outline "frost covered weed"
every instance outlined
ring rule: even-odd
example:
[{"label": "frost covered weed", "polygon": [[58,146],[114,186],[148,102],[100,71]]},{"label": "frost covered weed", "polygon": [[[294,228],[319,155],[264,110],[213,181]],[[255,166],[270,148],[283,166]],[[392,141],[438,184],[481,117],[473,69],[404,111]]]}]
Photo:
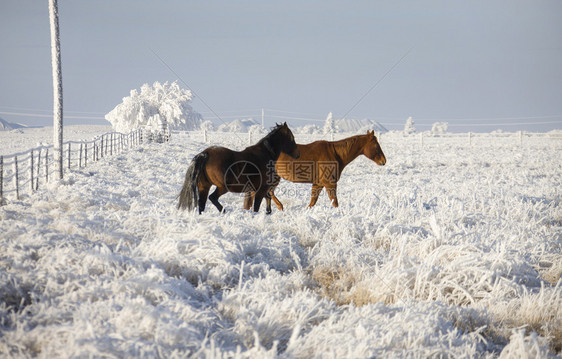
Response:
[{"label": "frost covered weed", "polygon": [[538,291],[531,293],[527,290],[519,297],[506,302],[495,303],[489,310],[496,323],[500,323],[496,329],[507,337],[515,328],[524,328],[528,332],[536,332],[546,339],[555,352],[560,352],[562,349],[562,305],[562,292],[560,288],[562,281],[561,279],[555,286],[546,285],[542,285]]},{"label": "frost covered weed", "polygon": [[525,329],[515,329],[510,337],[509,343],[502,351],[499,357],[500,359],[507,358],[521,357],[530,358],[546,358],[551,356],[545,338],[539,336],[533,332],[526,334]]},{"label": "frost covered weed", "polygon": [[[336,304],[341,305],[353,303],[360,306],[354,299],[350,292],[351,290],[355,288],[357,280],[356,275],[353,271],[350,271],[343,268],[338,268],[332,269],[320,267],[315,267],[312,271],[311,276],[320,288],[320,294],[334,301]],[[360,303],[367,303],[363,298]]]},{"label": "frost covered weed", "polygon": [[[74,171],[72,183],[49,185],[22,201],[8,201],[0,210],[0,353],[10,356],[75,357],[220,357],[237,358],[482,357],[547,356],[561,353],[561,236],[559,187],[562,181],[558,155],[562,148],[560,143],[529,143],[523,160],[520,148],[500,141],[477,146],[445,142],[420,146],[389,134],[381,143],[389,162],[382,168],[361,157],[347,167],[338,185],[339,209],[332,208],[324,192],[315,207],[307,210],[310,186],[281,182],[285,211],[266,216],[264,211],[256,214],[242,210],[242,197],[233,194],[220,197],[228,213],[220,215],[211,207],[201,215],[175,211],[176,198],[191,158],[207,145],[187,135],[177,135],[167,144],[147,144],[121,155],[88,165],[88,172]],[[218,143],[240,149],[247,144],[225,133]]]}]

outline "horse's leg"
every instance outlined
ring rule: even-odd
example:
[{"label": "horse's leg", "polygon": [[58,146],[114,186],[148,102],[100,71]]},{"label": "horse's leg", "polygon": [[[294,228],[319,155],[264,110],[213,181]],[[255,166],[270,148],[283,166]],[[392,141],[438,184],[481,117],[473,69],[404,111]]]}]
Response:
[{"label": "horse's leg", "polygon": [[223,210],[223,206],[219,203],[218,198],[224,194],[228,192],[228,191],[225,187],[221,187],[217,186],[216,190],[209,196],[209,199],[216,207],[222,214]]},{"label": "horse's leg", "polygon": [[254,202],[254,212],[258,212],[262,201],[265,195],[265,193],[261,191],[259,191],[255,193]]},{"label": "horse's leg", "polygon": [[246,211],[247,210],[251,209],[254,198],[254,192],[246,192],[244,198],[244,202],[243,207]]},{"label": "horse's leg", "polygon": [[334,207],[338,207],[337,190],[337,184],[332,184],[334,185],[326,185],[326,189],[331,202]]},{"label": "horse's leg", "polygon": [[321,192],[323,187],[322,185],[314,184],[312,186],[311,196],[311,200],[310,203],[308,207],[313,207],[316,203]]},{"label": "horse's leg", "polygon": [[271,204],[271,197],[270,192],[267,192],[266,196],[265,194],[266,202],[266,214],[270,214],[272,213]]},{"label": "horse's leg", "polygon": [[275,195],[274,192],[273,188],[272,190],[269,191],[269,194],[271,198],[275,203],[278,209],[282,211],[284,209],[283,205]]},{"label": "horse's leg", "polygon": [[211,185],[208,183],[201,183],[201,181],[198,185],[198,205],[199,215],[203,212],[205,208],[208,195]]}]

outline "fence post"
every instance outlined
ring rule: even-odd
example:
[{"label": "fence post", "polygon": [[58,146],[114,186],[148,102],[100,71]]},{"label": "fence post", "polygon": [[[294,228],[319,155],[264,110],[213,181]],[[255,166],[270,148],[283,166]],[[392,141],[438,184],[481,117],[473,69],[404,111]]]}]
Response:
[{"label": "fence post", "polygon": [[68,146],[68,169],[72,168],[71,167],[71,144],[69,141]]},{"label": "fence post", "polygon": [[34,189],[34,159],[33,150],[31,150],[30,155],[30,183],[31,193],[33,193]]},{"label": "fence post", "polygon": [[0,156],[0,206],[4,205],[3,204],[3,156]]},{"label": "fence post", "polygon": [[36,179],[35,190],[38,190],[39,186],[40,173],[41,163],[41,154],[42,150],[40,149],[39,149],[37,161],[37,170]]},{"label": "fence post", "polygon": [[49,157],[48,148],[46,149],[45,162],[45,177],[46,183],[49,182],[49,172],[48,161]]},{"label": "fence post", "polygon": [[14,156],[14,184],[16,192],[16,199],[20,200],[19,199],[19,186],[18,175],[18,171],[17,156]]},{"label": "fence post", "polygon": [[519,140],[521,146],[523,142],[523,131],[519,131]]},{"label": "fence post", "polygon": [[82,166],[82,161],[83,147],[83,143],[80,143],[79,158],[79,170]]}]

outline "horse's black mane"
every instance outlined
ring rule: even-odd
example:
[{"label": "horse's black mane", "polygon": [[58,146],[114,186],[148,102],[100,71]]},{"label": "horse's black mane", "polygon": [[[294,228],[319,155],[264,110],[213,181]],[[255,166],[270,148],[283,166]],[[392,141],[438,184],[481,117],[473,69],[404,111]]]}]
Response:
[{"label": "horse's black mane", "polygon": [[270,132],[259,141],[258,140],[258,144],[260,144],[267,140],[271,139],[271,137],[275,134],[283,127],[284,127],[284,124],[276,124],[276,126],[272,128]]}]

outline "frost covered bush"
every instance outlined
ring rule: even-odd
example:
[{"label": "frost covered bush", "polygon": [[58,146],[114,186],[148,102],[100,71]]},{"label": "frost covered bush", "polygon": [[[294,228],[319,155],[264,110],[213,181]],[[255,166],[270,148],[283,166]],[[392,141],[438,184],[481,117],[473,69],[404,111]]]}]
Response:
[{"label": "frost covered bush", "polygon": [[337,132],[337,130],[335,122],[333,118],[332,112],[330,112],[327,116],[325,123],[322,129],[322,133],[325,134],[332,134],[336,132]]},{"label": "frost covered bush", "polygon": [[411,118],[413,117],[409,117],[407,120],[403,131],[404,135],[410,135],[415,133],[416,131],[414,124],[415,124],[413,119]]},{"label": "frost covered bush", "polygon": [[294,133],[303,134],[315,134],[320,133],[321,130],[317,125],[313,124],[310,124],[299,127],[294,128]]},{"label": "frost covered bush", "polygon": [[436,122],[432,125],[431,134],[434,135],[438,135],[442,134],[447,133],[448,129],[448,123],[446,122]]},{"label": "frost covered bush", "polygon": [[[217,131],[222,132],[237,132],[246,133],[250,131],[255,132],[256,128],[262,126],[258,122],[251,118],[243,119],[244,120],[236,119],[231,122],[227,123],[225,122],[218,126]],[[264,131],[256,132],[258,133],[266,132]]]},{"label": "frost covered bush", "polygon": [[255,125],[251,125],[248,129],[248,133],[249,132],[253,134],[266,134],[268,131],[260,124],[253,124]]},{"label": "frost covered bush", "polygon": [[193,110],[190,104],[192,99],[192,95],[191,91],[181,88],[176,82],[170,83],[166,82],[162,84],[156,81],[152,86],[145,84],[141,86],[140,92],[135,89],[130,91],[130,96],[123,98],[123,102],[115,107],[112,111],[105,115],[105,119],[111,123],[116,131],[126,133],[136,129],[143,128],[156,132],[165,129],[190,130],[198,129],[202,121],[202,116]]}]

